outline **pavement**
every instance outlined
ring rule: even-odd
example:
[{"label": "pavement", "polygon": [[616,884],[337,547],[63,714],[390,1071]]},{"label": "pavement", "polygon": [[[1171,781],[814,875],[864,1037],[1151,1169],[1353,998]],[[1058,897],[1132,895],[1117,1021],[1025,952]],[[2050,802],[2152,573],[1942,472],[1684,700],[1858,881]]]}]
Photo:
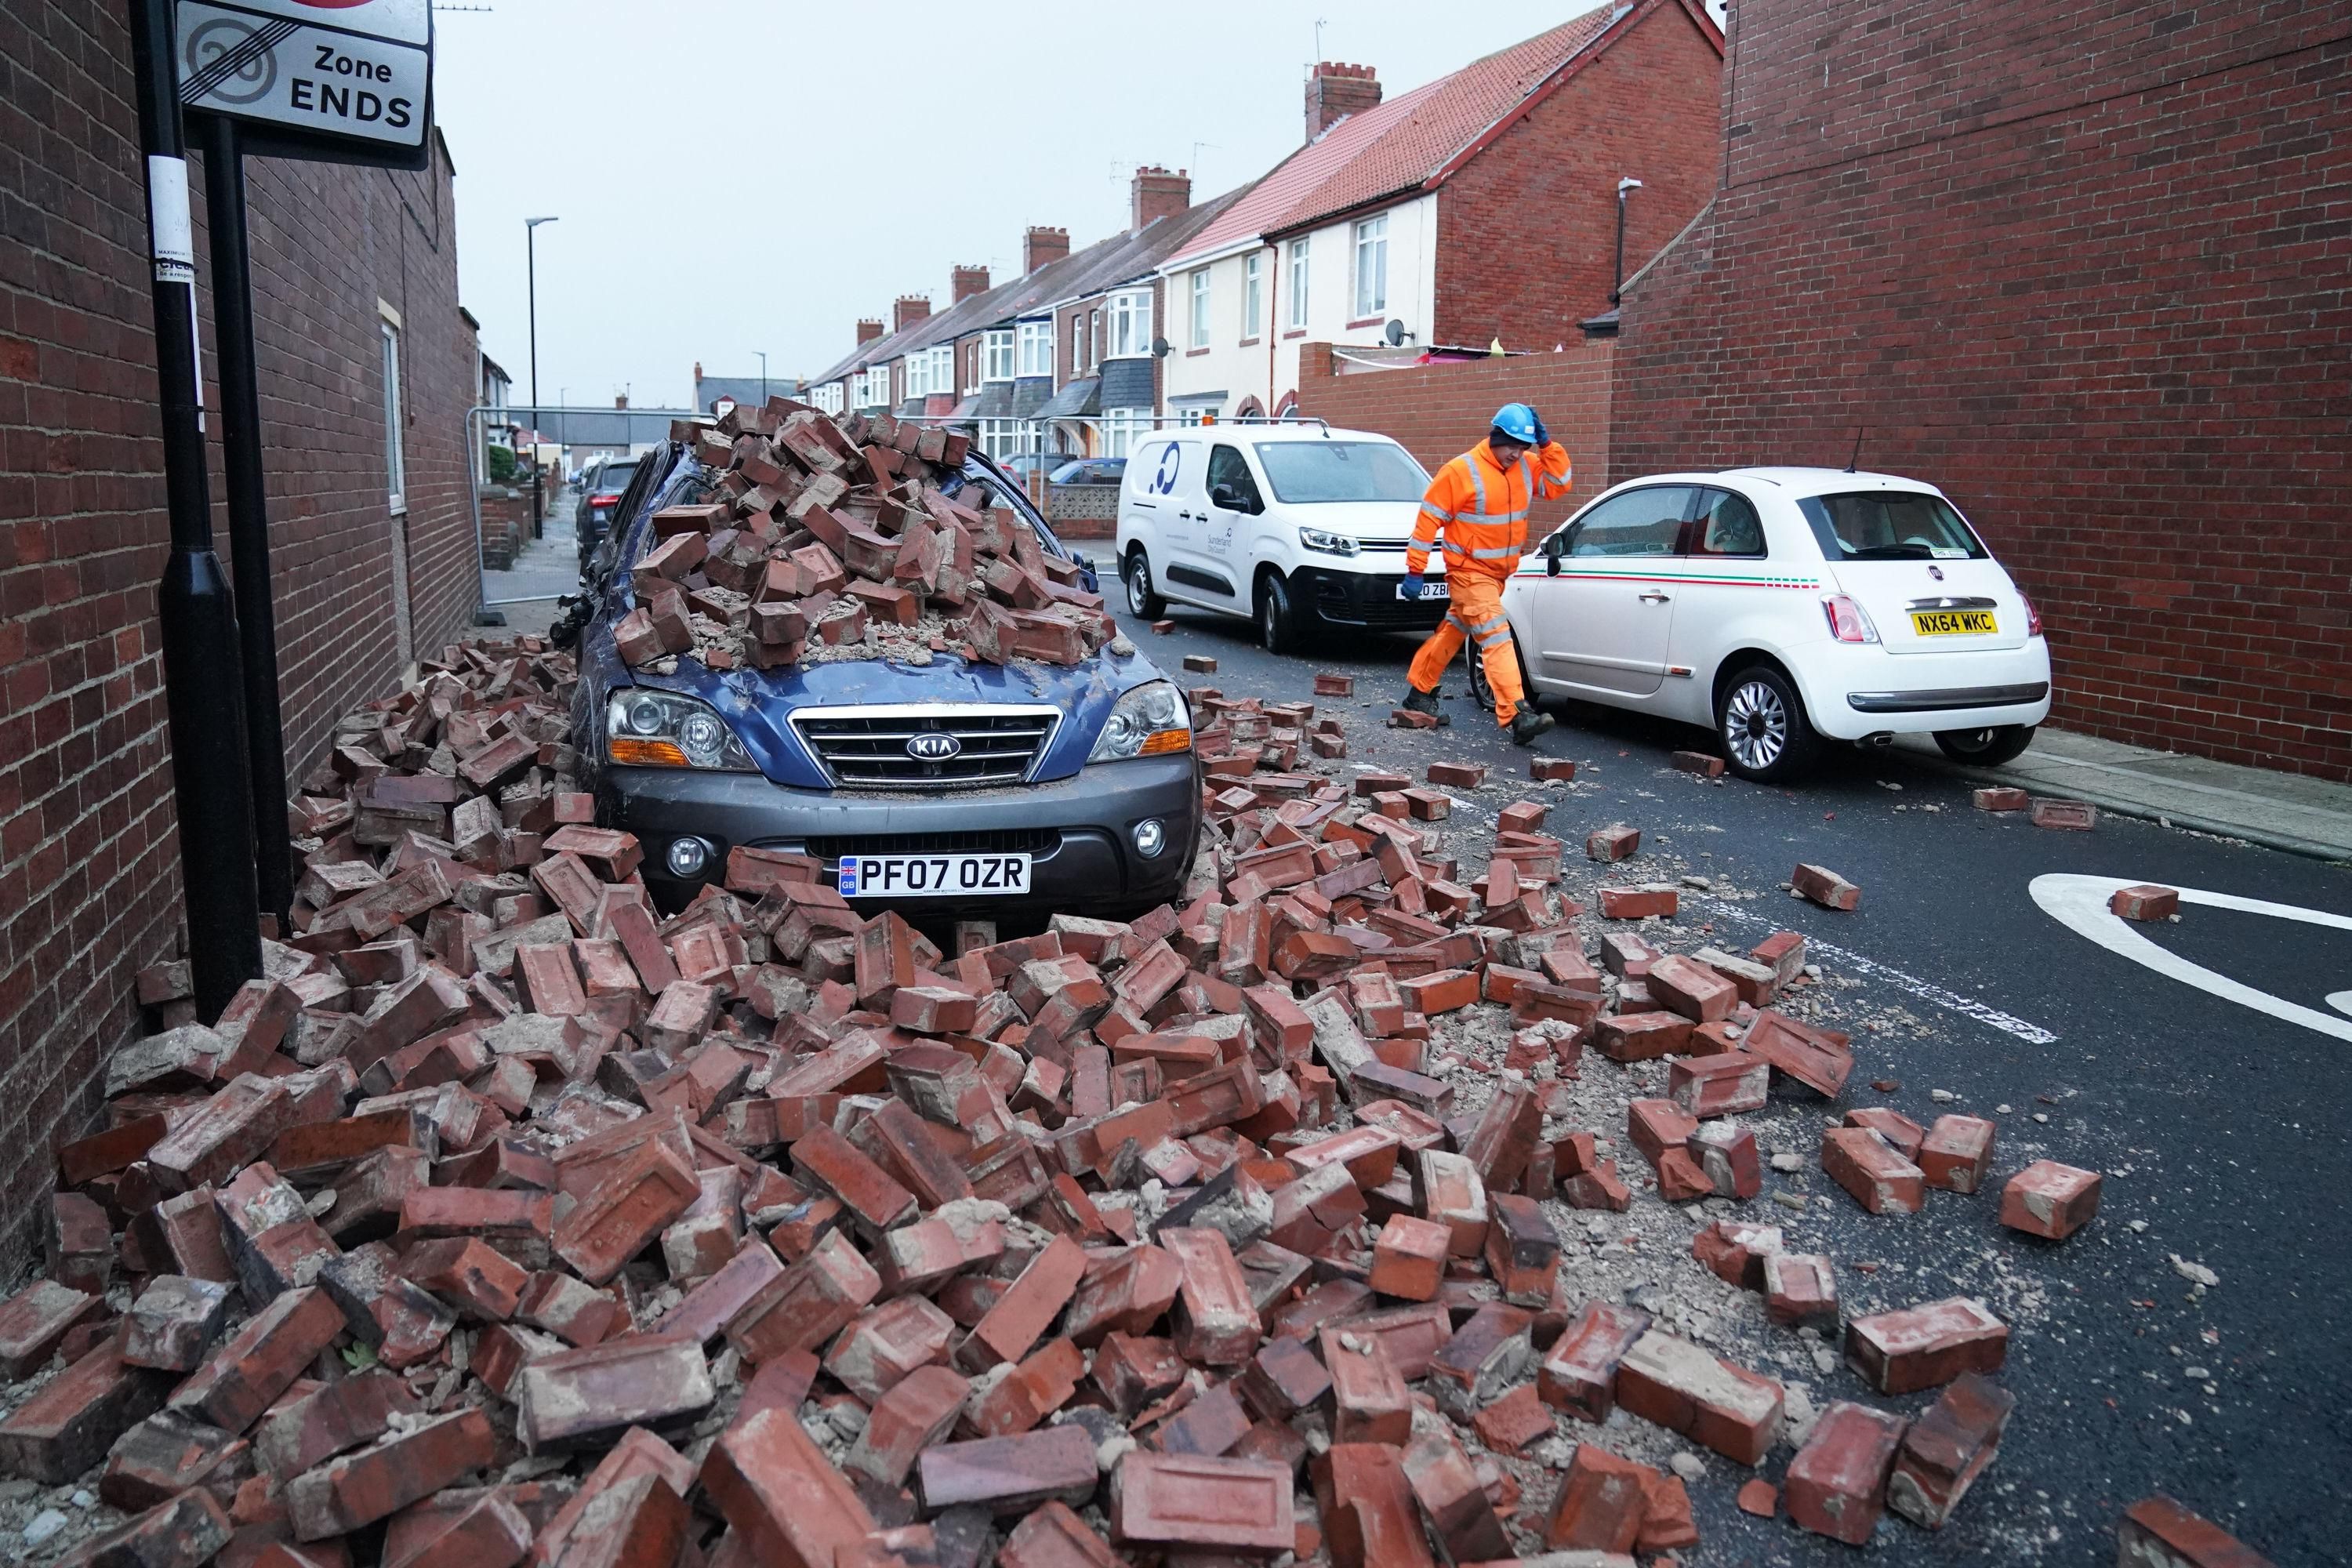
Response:
[{"label": "pavement", "polygon": [[528,542],[509,569],[484,573],[484,595],[507,618],[508,630],[517,633],[545,634],[557,614],[557,600],[578,588],[579,566],[573,510],[578,499],[576,488],[568,484],[550,493],[541,537]]},{"label": "pavement", "polygon": [[[1551,803],[1548,829],[1574,846],[1592,828],[1622,821],[1643,832],[1632,879],[1686,882],[1676,940],[1748,948],[1780,926],[1805,933],[1859,1064],[1839,1101],[1783,1089],[1748,1121],[1765,1149],[1800,1153],[1799,1172],[1768,1172],[1765,1196],[1734,1212],[1784,1227],[1788,1249],[1831,1255],[1849,1316],[1961,1294],[1980,1297],[2015,1328],[2003,1380],[2021,1401],[1999,1458],[1944,1531],[1931,1536],[1889,1519],[1866,1555],[1736,1510],[1740,1470],[1710,1455],[1690,1490],[1704,1541],[1685,1563],[2111,1563],[2121,1510],[2158,1489],[2222,1523],[2279,1564],[2342,1562],[2340,1510],[2315,1506],[2352,1467],[2352,1374],[2337,1326],[2352,1268],[2336,1217],[2352,1183],[2352,1144],[2342,1134],[2352,1058],[2352,875],[2313,856],[2341,843],[2342,791],[2057,734],[2003,773],[2033,790],[2117,803],[2092,832],[2059,832],[1971,809],[1969,780],[1940,761],[1899,751],[1840,752],[1801,787],[1769,788],[1675,771],[1670,752],[1706,746],[1701,732],[1604,709],[1551,706],[1563,723],[1534,749],[1580,762],[1574,784],[1542,786],[1454,676],[1446,682],[1447,730],[1386,730],[1412,646],[1404,638],[1350,638],[1286,659],[1258,650],[1246,623],[1178,610],[1171,635],[1120,616],[1127,634],[1172,675],[1187,652],[1215,658],[1216,673],[1179,678],[1232,694],[1303,700],[1318,669],[1354,676],[1355,697],[1317,704],[1346,723],[1351,754],[1334,767],[1423,771],[1435,759],[1488,763],[1490,783],[1455,795],[1448,847],[1476,867],[1498,808],[1524,796]],[[1874,1102],[1926,1123],[1948,1111],[1996,1121],[1995,1184],[2040,1157],[2104,1173],[2100,1216],[2064,1243],[2034,1242],[1997,1225],[1998,1194],[1936,1194],[1919,1215],[1868,1216],[1820,1174],[1819,1131],[1846,1109]],[[1583,1283],[1641,1300],[1689,1295],[1688,1220],[1647,1197],[1593,1233]],[[1927,1397],[1885,1400],[1733,1292],[1704,1337],[1721,1354],[1805,1389],[1816,1407],[1847,1397],[1915,1415]],[[2179,923],[2128,927],[2104,914],[2105,887],[2142,880],[2184,890]],[[1864,889],[1859,910],[1834,914],[1781,890],[1799,862],[1825,864]],[[1654,1458],[1654,1430],[1621,1417],[1597,1434],[1605,1446]],[[1572,857],[1569,891],[1590,889],[1598,869]],[[2255,840],[2261,832],[2312,846],[2289,854]],[[1780,1481],[1785,1447],[1760,1471]],[[1623,1070],[1595,1061],[1588,1080]]]}]

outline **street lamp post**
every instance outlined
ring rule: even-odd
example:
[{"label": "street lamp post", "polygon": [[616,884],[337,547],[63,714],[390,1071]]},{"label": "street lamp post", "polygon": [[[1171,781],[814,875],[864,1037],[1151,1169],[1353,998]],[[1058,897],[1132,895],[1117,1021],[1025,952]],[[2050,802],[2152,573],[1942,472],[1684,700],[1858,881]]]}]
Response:
[{"label": "street lamp post", "polygon": [[763,408],[768,399],[768,384],[767,369],[768,354],[761,351],[754,351],[761,363],[761,402]]},{"label": "street lamp post", "polygon": [[544,510],[543,492],[543,469],[537,448],[542,414],[538,405],[535,285],[535,230],[540,225],[559,221],[556,216],[527,217],[527,273],[529,296],[530,367],[533,436],[531,458],[534,477],[534,510],[532,532],[534,539],[540,536]]}]

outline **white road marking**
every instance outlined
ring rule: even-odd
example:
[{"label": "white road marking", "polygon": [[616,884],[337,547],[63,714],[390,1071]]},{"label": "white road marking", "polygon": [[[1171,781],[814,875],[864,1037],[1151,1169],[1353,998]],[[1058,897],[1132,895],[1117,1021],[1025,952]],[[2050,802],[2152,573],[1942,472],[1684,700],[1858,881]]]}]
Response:
[{"label": "white road marking", "polygon": [[[2075,874],[2048,874],[2033,879],[2029,890],[2035,902],[2055,920],[2106,949],[2168,977],[2264,1014],[2341,1039],[2352,1041],[2352,1022],[2275,996],[2196,963],[2155,943],[2106,907],[2114,890],[2137,884],[2127,879]],[[2302,907],[2182,887],[2177,889],[2182,903],[2236,910],[2352,931],[2352,918]],[[2352,991],[2329,996],[2329,1005],[2352,1013]]]},{"label": "white road marking", "polygon": [[[2056,1033],[1895,967],[1809,935],[1806,940],[1809,958],[1814,955],[1828,958],[1853,973],[1875,977],[1935,1005],[2035,1045],[2050,1045],[2061,1038]],[[1777,923],[1755,915],[1735,904],[1710,897],[1692,900],[1723,914],[1777,928]]]}]

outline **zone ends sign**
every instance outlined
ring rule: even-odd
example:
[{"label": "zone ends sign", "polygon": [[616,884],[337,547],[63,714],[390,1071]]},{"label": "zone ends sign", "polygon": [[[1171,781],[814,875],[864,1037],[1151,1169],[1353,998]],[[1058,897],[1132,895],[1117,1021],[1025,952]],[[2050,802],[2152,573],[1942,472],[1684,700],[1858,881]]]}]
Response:
[{"label": "zone ends sign", "polygon": [[429,0],[181,0],[177,7],[177,71],[184,110],[233,118],[257,129],[254,150],[284,156],[329,158],[423,152],[429,119],[432,26]]}]

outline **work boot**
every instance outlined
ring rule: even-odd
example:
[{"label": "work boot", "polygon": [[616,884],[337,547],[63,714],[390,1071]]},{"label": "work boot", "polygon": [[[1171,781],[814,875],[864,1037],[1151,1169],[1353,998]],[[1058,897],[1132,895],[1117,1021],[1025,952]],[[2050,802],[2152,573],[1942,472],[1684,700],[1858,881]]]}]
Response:
[{"label": "work boot", "polygon": [[1425,692],[1409,686],[1408,692],[1401,706],[1406,710],[1434,716],[1443,726],[1451,721],[1440,711],[1436,691]]},{"label": "work boot", "polygon": [[1522,708],[1515,714],[1508,727],[1511,739],[1514,744],[1524,747],[1531,744],[1536,738],[1554,728],[1556,722],[1550,716],[1539,712],[1531,708]]}]

